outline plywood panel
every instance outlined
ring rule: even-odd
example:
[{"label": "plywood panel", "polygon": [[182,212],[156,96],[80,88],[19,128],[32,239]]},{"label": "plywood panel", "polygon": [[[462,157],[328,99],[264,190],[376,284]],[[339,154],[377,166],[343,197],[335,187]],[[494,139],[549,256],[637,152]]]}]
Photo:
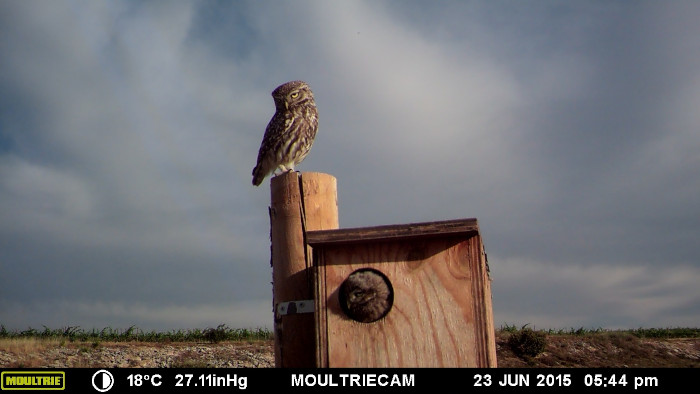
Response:
[{"label": "plywood panel", "polygon": [[[333,367],[462,367],[495,366],[495,344],[492,337],[486,330],[493,327],[490,305],[490,290],[485,269],[480,238],[477,234],[467,237],[448,236],[423,238],[411,235],[410,239],[381,242],[348,243],[336,242],[318,244],[314,248],[316,270],[317,365]],[[338,290],[343,281],[353,272],[361,268],[371,268],[381,271],[391,281],[394,291],[394,302],[391,312],[381,320],[371,323],[360,323],[347,317],[339,305]]]}]

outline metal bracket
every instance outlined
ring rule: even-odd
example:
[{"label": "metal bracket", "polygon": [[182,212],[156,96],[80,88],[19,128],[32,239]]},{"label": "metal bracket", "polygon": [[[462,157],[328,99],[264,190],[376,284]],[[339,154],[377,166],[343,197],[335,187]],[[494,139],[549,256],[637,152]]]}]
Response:
[{"label": "metal bracket", "polygon": [[315,308],[314,307],[314,300],[302,300],[300,301],[291,301],[278,303],[276,308],[276,312],[277,316],[290,315],[294,314],[307,313],[313,313]]}]

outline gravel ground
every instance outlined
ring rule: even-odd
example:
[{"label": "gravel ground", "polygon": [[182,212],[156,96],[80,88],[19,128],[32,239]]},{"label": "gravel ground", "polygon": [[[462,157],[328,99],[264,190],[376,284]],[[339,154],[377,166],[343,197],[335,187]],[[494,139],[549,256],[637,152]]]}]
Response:
[{"label": "gravel ground", "polygon": [[[274,367],[273,341],[204,343],[149,343],[145,342],[85,343],[31,340],[0,341],[0,368],[36,368],[40,367],[59,368],[81,367],[90,368],[187,367],[218,368],[265,368]],[[523,359],[513,354],[506,342],[507,335],[498,335],[496,340],[498,367],[700,367],[700,339],[640,339],[629,335],[621,336],[549,336],[546,350],[533,359]]]},{"label": "gravel ground", "polygon": [[39,367],[58,368],[85,367],[89,368],[102,367],[112,368],[191,367],[213,368],[217,367],[236,368],[255,368],[274,367],[274,357],[271,341],[250,343],[236,342],[214,344],[202,343],[173,343],[169,344],[149,343],[100,343],[96,346],[91,344],[37,345],[28,350],[26,346],[0,350],[0,367]]}]

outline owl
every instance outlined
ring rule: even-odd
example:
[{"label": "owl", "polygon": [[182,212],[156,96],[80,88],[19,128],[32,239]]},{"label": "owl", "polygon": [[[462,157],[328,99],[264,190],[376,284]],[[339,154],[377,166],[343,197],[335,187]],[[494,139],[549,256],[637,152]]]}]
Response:
[{"label": "owl", "polygon": [[365,323],[373,322],[385,316],[391,308],[393,303],[393,290],[389,282],[382,274],[377,271],[369,269],[363,269],[352,273],[342,284],[339,293],[339,299],[342,309],[354,320]]},{"label": "owl", "polygon": [[252,172],[253,178],[252,183],[256,186],[260,185],[265,177],[272,172],[276,173],[278,169],[282,172],[293,171],[295,166],[303,161],[309,152],[316,136],[318,125],[318,114],[313,94],[308,84],[302,81],[293,81],[280,85],[271,93],[275,103],[276,111],[267,126],[259,151],[256,165]]}]

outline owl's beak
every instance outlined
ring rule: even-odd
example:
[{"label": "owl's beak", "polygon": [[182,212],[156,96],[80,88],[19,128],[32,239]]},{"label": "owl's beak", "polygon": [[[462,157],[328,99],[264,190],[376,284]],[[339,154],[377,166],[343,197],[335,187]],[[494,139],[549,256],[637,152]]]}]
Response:
[{"label": "owl's beak", "polygon": [[284,106],[285,104],[285,109],[289,110],[288,109],[288,103],[285,99]]}]

